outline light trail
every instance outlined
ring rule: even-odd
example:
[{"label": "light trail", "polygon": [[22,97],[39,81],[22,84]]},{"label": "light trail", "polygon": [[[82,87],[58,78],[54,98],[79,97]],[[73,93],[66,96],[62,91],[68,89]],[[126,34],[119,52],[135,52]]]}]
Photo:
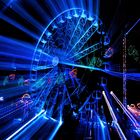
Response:
[{"label": "light trail", "polygon": [[106,95],[104,90],[103,92],[102,90],[102,93],[104,97],[106,102],[111,116],[113,120],[113,122],[115,125],[115,127],[121,139],[122,140],[127,140],[127,139],[124,134],[119,124],[118,125],[118,121],[112,108],[110,102],[109,104],[109,100],[108,100]]},{"label": "light trail", "polygon": [[[128,117],[133,124],[136,129],[139,129],[140,127],[139,123],[137,121],[134,117],[127,109],[120,101],[112,91],[110,93],[119,105]],[[139,131],[139,133],[140,133],[140,132]]]},{"label": "light trail", "polygon": [[15,132],[7,138],[5,139],[7,140],[11,140],[13,138],[19,133],[26,127],[30,124],[37,118],[45,112],[45,110],[43,110],[39,113],[29,121],[21,127]]}]

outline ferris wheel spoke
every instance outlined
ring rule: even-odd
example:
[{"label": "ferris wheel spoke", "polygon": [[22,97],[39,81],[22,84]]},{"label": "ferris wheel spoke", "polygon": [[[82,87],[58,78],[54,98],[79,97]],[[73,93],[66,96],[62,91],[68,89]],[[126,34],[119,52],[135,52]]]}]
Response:
[{"label": "ferris wheel spoke", "polygon": [[72,95],[73,97],[76,93],[77,95],[80,90],[78,85],[71,94],[70,92],[69,94],[69,92],[67,88],[66,84],[64,84],[64,90],[63,95],[64,97],[61,104],[62,107],[58,106],[59,107],[55,110],[57,111],[58,109],[59,111],[61,107],[63,110],[63,107],[68,101],[71,107],[72,108],[73,108],[73,104],[71,99]]},{"label": "ferris wheel spoke", "polygon": [[49,69],[54,67],[51,66],[39,66],[34,69],[36,70],[44,70]]},{"label": "ferris wheel spoke", "polygon": [[81,50],[84,45],[95,32],[97,31],[98,27],[96,26],[98,26],[96,22],[98,21],[95,21],[86,31],[80,38],[76,43],[71,49],[68,53],[67,56],[69,56],[73,49],[74,50],[75,48],[76,52]]},{"label": "ferris wheel spoke", "polygon": [[35,88],[36,90],[46,84],[47,80],[46,80],[51,74],[52,76],[53,70],[54,69],[51,70],[46,74],[42,77],[38,78],[32,85],[32,88]]},{"label": "ferris wheel spoke", "polygon": [[73,106],[72,103],[71,96],[69,92],[68,91],[66,84],[64,85],[66,92],[67,99],[66,97],[65,100],[63,102],[64,105],[67,100],[68,100],[70,104],[71,108]]},{"label": "ferris wheel spoke", "polygon": [[103,47],[100,45],[100,41],[99,43],[97,43],[79,52],[74,54],[74,55],[68,58],[68,60],[73,59],[75,60],[73,61],[76,61],[83,58],[84,57],[96,51],[101,48]]},{"label": "ferris wheel spoke", "polygon": [[[46,99],[51,91],[55,85],[56,84],[55,80],[57,76],[55,75],[54,74],[54,70],[50,70],[52,71],[46,74],[46,75],[41,78],[40,79],[39,83],[42,85],[38,86],[40,85],[37,85],[38,89],[40,86],[40,90],[37,92],[36,101],[35,99],[35,104],[38,104],[41,100],[41,104],[40,108],[42,108],[44,106]],[[50,79],[51,77],[51,81],[47,81]]]},{"label": "ferris wheel spoke", "polygon": [[83,65],[75,63],[74,63],[67,61],[60,61],[60,64],[64,64],[65,65],[74,67],[87,69],[91,70],[104,71],[102,69],[92,66]]},{"label": "ferris wheel spoke", "polygon": [[74,30],[69,41],[65,51],[66,54],[67,52],[71,45],[72,47],[74,44],[75,42],[76,44],[76,39],[74,38],[77,38],[80,34],[80,32],[84,29],[81,27],[85,25],[85,24],[84,22],[82,26],[81,22],[82,18],[83,19],[82,15],[84,14],[84,10],[83,9],[81,16],[80,14],[80,18],[78,14],[75,14],[75,18],[79,18],[76,25]]}]

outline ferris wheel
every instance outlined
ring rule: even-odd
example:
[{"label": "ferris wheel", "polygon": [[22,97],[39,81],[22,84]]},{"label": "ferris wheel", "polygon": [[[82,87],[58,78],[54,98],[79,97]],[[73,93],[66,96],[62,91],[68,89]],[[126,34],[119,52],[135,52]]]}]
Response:
[{"label": "ferris wheel", "polygon": [[[30,75],[32,84],[31,89],[31,94],[34,100],[34,105],[40,110],[44,107],[47,111],[48,115],[53,116],[55,111],[56,113],[55,118],[61,116],[64,105],[69,103],[73,107],[73,103],[71,97],[73,94],[77,93],[76,90],[80,89],[81,91],[82,87],[86,87],[81,84],[81,79],[77,77],[77,67],[90,69],[92,68],[96,70],[102,63],[100,58],[101,56],[101,51],[103,47],[109,44],[109,39],[106,35],[102,27],[103,25],[102,21],[98,17],[94,15],[91,16],[88,12],[82,9],[78,8],[73,8],[65,11],[61,13],[52,20],[45,29],[40,37],[36,46],[32,60]],[[88,58],[93,58],[89,63]]]}]

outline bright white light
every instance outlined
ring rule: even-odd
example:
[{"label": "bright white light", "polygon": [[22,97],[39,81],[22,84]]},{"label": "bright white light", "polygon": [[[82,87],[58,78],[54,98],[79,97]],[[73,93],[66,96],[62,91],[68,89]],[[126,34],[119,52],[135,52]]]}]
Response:
[{"label": "bright white light", "polygon": [[88,18],[89,21],[93,21],[93,18],[91,17]]},{"label": "bright white light", "polygon": [[92,24],[96,27],[98,27],[98,22],[96,21]]},{"label": "bright white light", "polygon": [[59,62],[59,58],[58,57],[54,57],[52,61],[52,65],[55,66],[57,66]]},{"label": "bright white light", "polygon": [[4,97],[0,97],[0,101],[4,101]]},{"label": "bright white light", "polygon": [[65,18],[69,19],[73,18],[69,15]]},{"label": "bright white light", "polygon": [[85,16],[84,12],[81,16],[82,18],[86,18],[86,14]]},{"label": "bright white light", "polygon": [[52,35],[52,33],[48,32],[46,34],[48,37]]},{"label": "bright white light", "polygon": [[60,23],[64,23],[65,21],[61,19],[60,22]]},{"label": "bright white light", "polygon": [[15,132],[6,139],[6,140],[10,140],[14,137],[21,131],[28,125],[33,121],[45,111],[43,110],[39,113],[29,121],[21,127]]},{"label": "bright white light", "polygon": [[80,16],[76,13],[72,16],[77,17],[78,17]]},{"label": "bright white light", "polygon": [[102,94],[105,94],[105,91],[102,91]]},{"label": "bright white light", "polygon": [[58,27],[55,25],[53,25],[53,29],[56,29]]},{"label": "bright white light", "polygon": [[41,39],[41,41],[44,45],[47,41],[43,39],[42,41]]},{"label": "bright white light", "polygon": [[56,128],[50,137],[49,140],[52,140],[57,132],[61,126],[62,125],[62,121],[60,121]]}]

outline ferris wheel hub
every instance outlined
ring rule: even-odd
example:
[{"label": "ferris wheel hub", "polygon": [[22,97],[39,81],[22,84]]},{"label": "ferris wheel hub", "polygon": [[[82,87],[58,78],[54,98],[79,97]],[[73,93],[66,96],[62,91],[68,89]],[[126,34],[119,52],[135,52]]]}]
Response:
[{"label": "ferris wheel hub", "polygon": [[55,66],[57,66],[59,62],[59,58],[56,56],[54,57],[53,57],[52,61],[52,65]]}]

